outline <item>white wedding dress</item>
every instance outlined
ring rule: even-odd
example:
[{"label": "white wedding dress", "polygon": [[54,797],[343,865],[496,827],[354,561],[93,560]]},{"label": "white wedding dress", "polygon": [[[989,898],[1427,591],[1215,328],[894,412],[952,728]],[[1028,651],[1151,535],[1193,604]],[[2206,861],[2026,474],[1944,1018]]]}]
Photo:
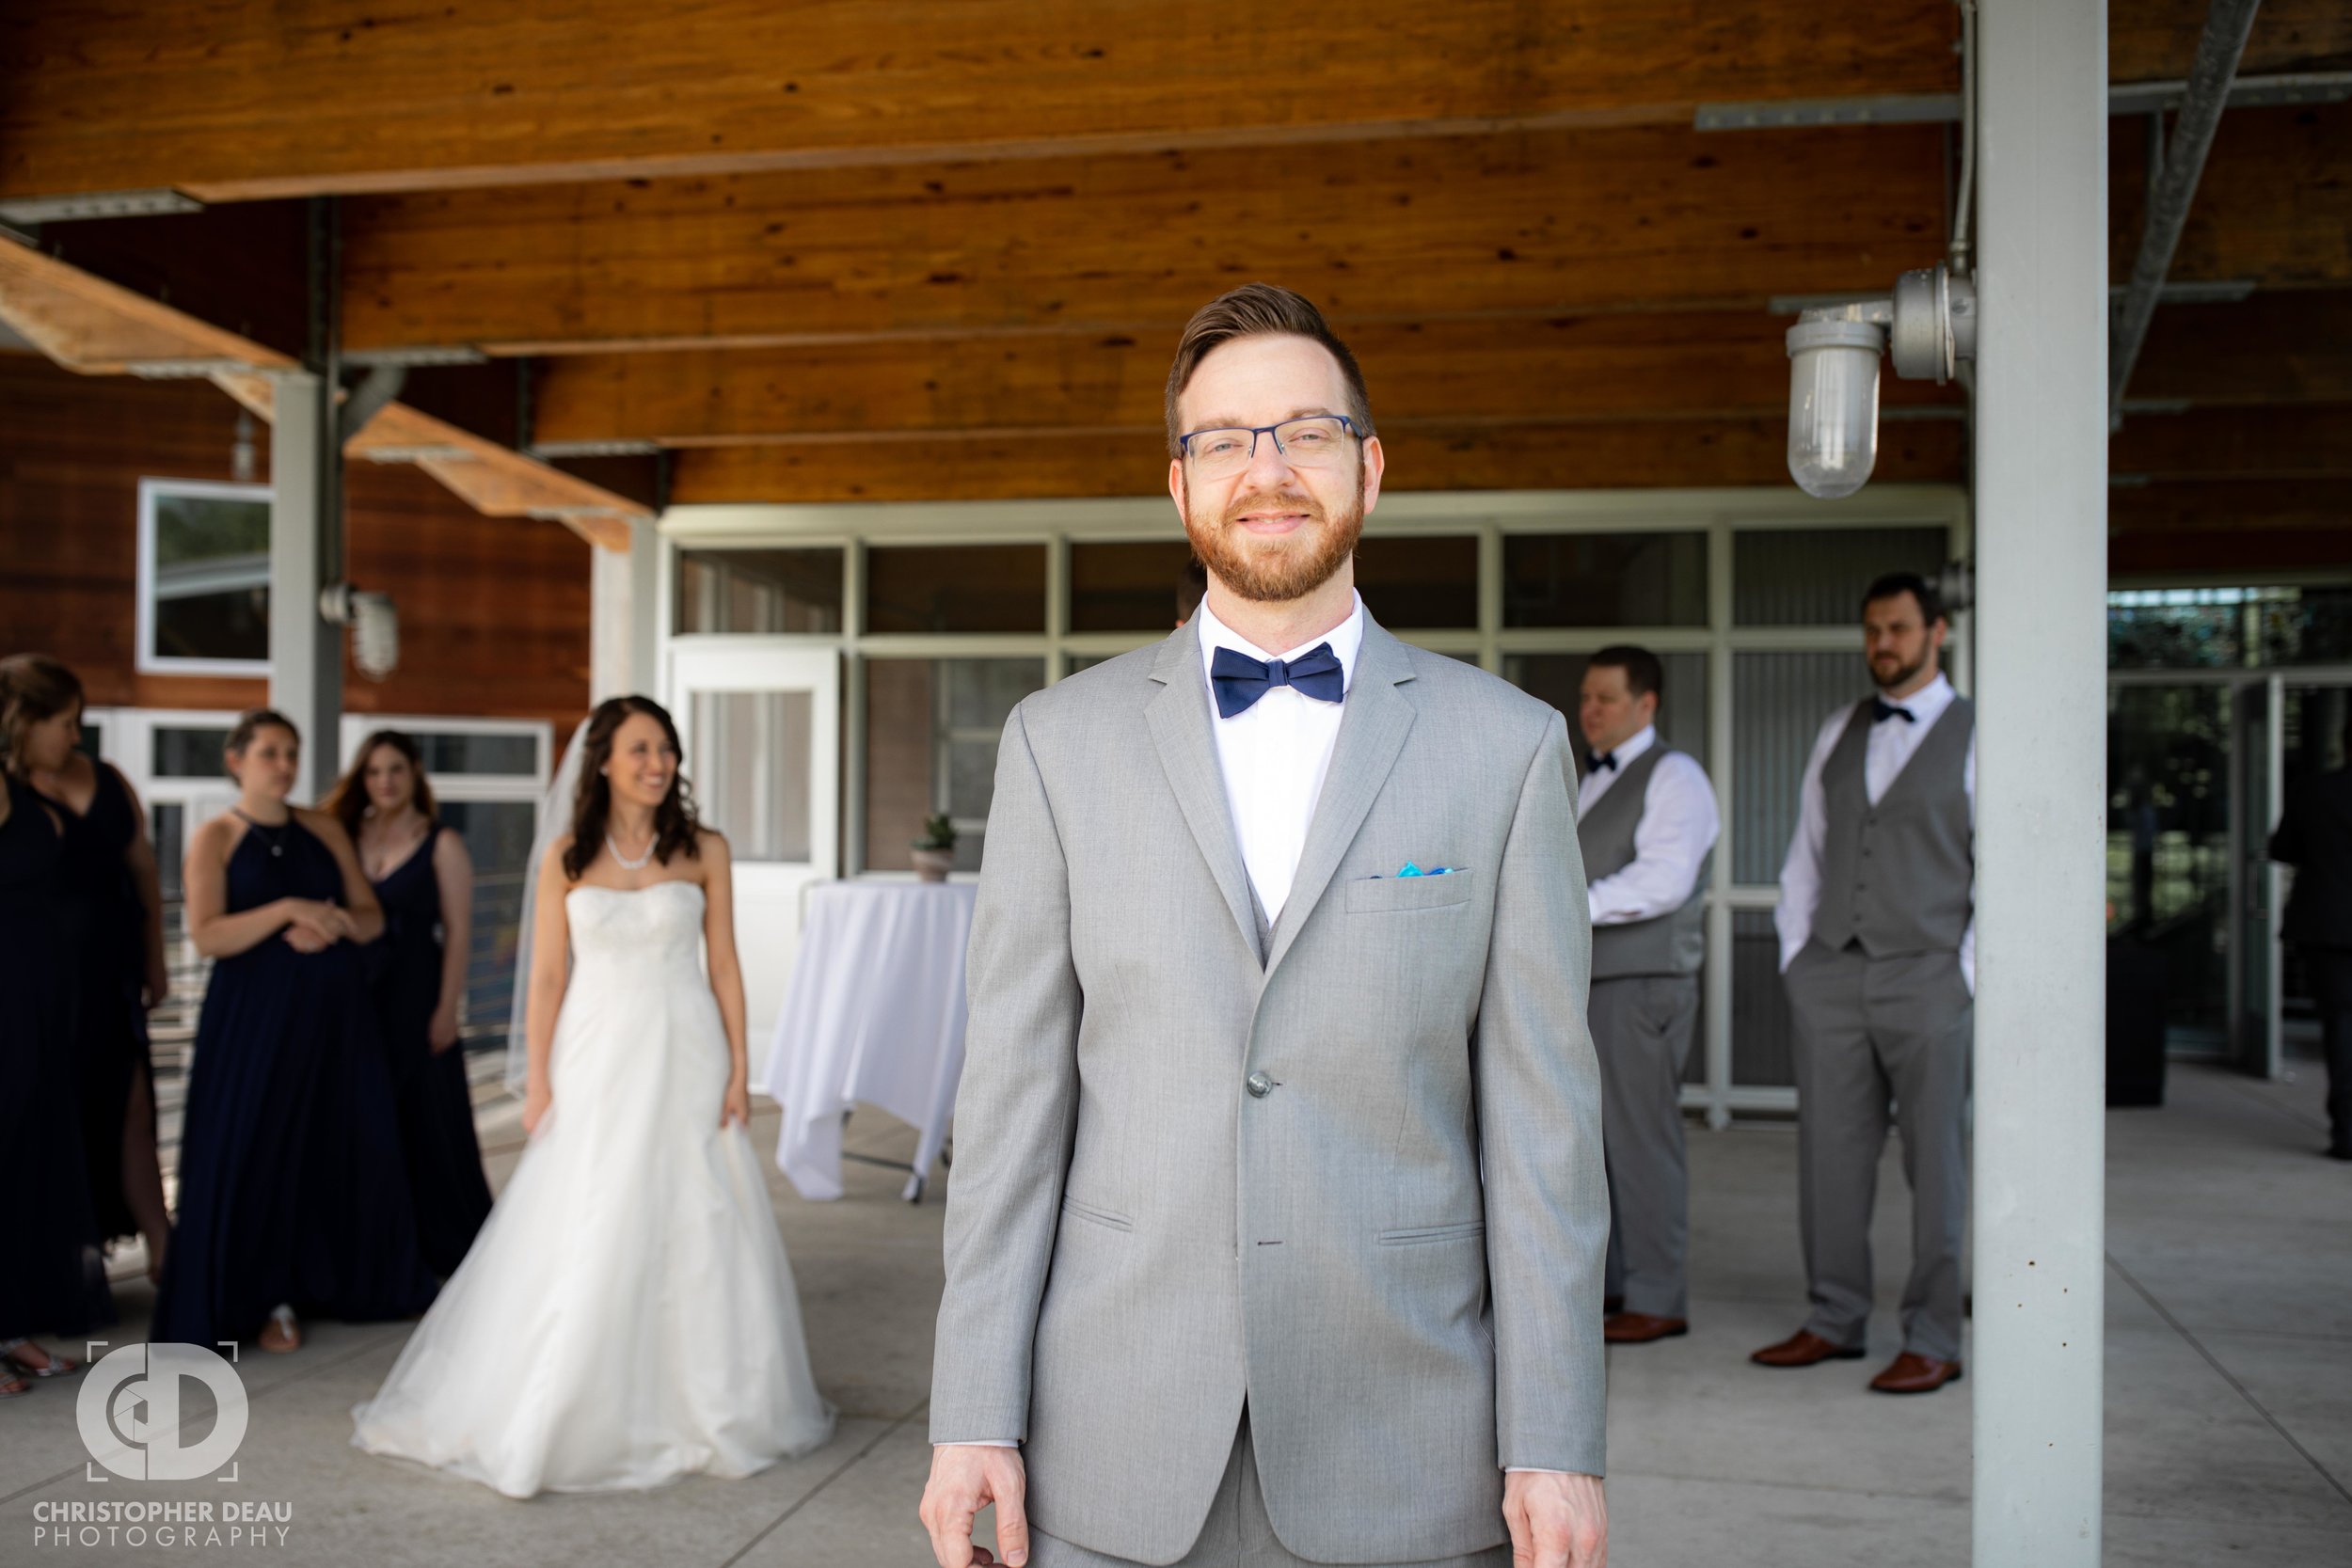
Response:
[{"label": "white wedding dress", "polygon": [[550,1053],[551,1108],[459,1270],[417,1328],[374,1400],[355,1408],[356,1446],[448,1469],[509,1495],[651,1487],[692,1472],[739,1478],[826,1442],[834,1418],[811,1372],[793,1279],[770,1204],[760,1162],[742,1126],[719,1127],[731,1062],[721,1019],[698,958],[705,898],[694,883],[666,880],[634,892],[582,886],[565,895],[574,960]]}]

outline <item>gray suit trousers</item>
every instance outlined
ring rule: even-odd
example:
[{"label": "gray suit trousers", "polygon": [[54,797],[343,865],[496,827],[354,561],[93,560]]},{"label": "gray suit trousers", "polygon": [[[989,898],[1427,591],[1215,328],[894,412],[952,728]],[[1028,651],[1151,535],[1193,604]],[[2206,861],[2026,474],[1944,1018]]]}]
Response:
[{"label": "gray suit trousers", "polygon": [[1879,1161],[1891,1125],[1901,1132],[1904,1169],[1913,1196],[1913,1262],[1902,1298],[1903,1349],[1941,1359],[1959,1359],[1962,1342],[1963,1243],[1967,1196],[1963,1128],[1972,1039],[1972,1000],[1954,954],[1947,952],[1870,958],[1857,949],[1831,950],[1817,941],[1798,955],[1784,976],[1795,1024],[1802,1233],[1812,1308],[1806,1328],[1841,1347],[1863,1343],[1874,1297],[1869,1232]]},{"label": "gray suit trousers", "polygon": [[[1312,1568],[1311,1561],[1287,1550],[1274,1533],[1258,1474],[1256,1455],[1246,1410],[1238,1434],[1199,1539],[1173,1568]],[[1110,1557],[1051,1536],[1032,1527],[1030,1568],[1143,1568],[1132,1560]],[[1508,1568],[1511,1551],[1507,1543],[1471,1555],[1382,1565],[1376,1568]]]},{"label": "gray suit trousers", "polygon": [[1698,1006],[1698,979],[1689,974],[1600,978],[1592,982],[1588,1016],[1601,1071],[1604,1113],[1604,1149],[1613,1220],[1607,1264],[1606,1294],[1622,1297],[1629,1311],[1677,1318],[1687,1317],[1688,1182],[1680,1086],[1694,1036]]}]

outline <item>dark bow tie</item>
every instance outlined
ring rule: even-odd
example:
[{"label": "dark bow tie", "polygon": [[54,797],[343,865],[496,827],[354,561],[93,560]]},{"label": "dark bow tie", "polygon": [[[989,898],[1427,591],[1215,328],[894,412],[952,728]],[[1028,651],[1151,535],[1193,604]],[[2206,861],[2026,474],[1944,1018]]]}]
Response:
[{"label": "dark bow tie", "polygon": [[1295,659],[1262,662],[1228,646],[1215,649],[1210,676],[1220,716],[1230,718],[1250,709],[1268,690],[1288,685],[1309,698],[1340,705],[1344,697],[1344,668],[1327,642],[1319,644]]},{"label": "dark bow tie", "polygon": [[1618,761],[1613,751],[1609,752],[1597,754],[1587,752],[1588,772],[1596,772],[1603,770],[1615,770],[1618,766]]},{"label": "dark bow tie", "polygon": [[1873,723],[1883,722],[1890,719],[1899,718],[1906,722],[1915,722],[1915,715],[1909,708],[1890,703],[1880,697],[1873,697]]}]

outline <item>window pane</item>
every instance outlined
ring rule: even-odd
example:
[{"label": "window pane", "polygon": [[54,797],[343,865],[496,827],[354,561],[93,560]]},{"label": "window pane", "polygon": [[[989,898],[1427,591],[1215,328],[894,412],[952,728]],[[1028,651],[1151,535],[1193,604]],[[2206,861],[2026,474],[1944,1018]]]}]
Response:
[{"label": "window pane", "polygon": [[[1705,765],[1708,759],[1707,655],[1697,652],[1676,652],[1660,656],[1665,673],[1658,721],[1661,736],[1669,746],[1689,753]],[[1586,748],[1579,719],[1580,691],[1588,656],[1581,654],[1505,656],[1503,676],[1523,690],[1550,704],[1566,717],[1570,736],[1581,753]]]},{"label": "window pane", "polygon": [[268,658],[269,501],[265,499],[232,499],[157,493],[154,499],[153,638],[151,657],[263,661]]},{"label": "window pane", "polygon": [[440,819],[462,836],[475,870],[471,911],[472,931],[461,1020],[469,1041],[503,1042],[509,1022],[521,910],[522,885],[536,820],[536,807],[525,801],[441,801]]},{"label": "window pane", "polygon": [[1744,626],[1859,626],[1862,595],[1873,579],[1888,572],[1910,571],[1932,580],[1947,561],[1947,531],[1933,527],[1742,531],[1734,535],[1734,623]]},{"label": "window pane", "polygon": [[1656,626],[1705,626],[1708,612],[1706,536],[1701,532],[1606,534],[1508,535],[1503,540],[1505,627]]},{"label": "window pane", "polygon": [[1803,774],[1820,728],[1832,712],[1851,704],[1870,689],[1859,652],[1754,652],[1734,655],[1733,734],[1735,775],[1732,831],[1735,847],[1734,880],[1742,884],[1776,884],[1797,818]]},{"label": "window pane", "polygon": [[811,739],[814,694],[805,690],[762,691],[702,691],[692,693],[693,753],[690,776],[706,820],[728,836],[732,855],[738,861],[807,863],[811,858]]},{"label": "window pane", "polygon": [[158,727],[151,732],[151,775],[160,778],[220,779],[224,776],[226,749],[231,731],[227,727]]},{"label": "window pane", "polygon": [[175,801],[154,801],[150,804],[150,829],[158,864],[160,896],[167,905],[184,899],[183,869],[188,824],[186,806]]},{"label": "window pane", "polygon": [[928,816],[946,811],[957,827],[956,868],[978,869],[1001,731],[1017,702],[1043,685],[1043,660],[1032,658],[926,660],[876,658],[866,661],[866,868],[892,872],[909,866],[909,847]]},{"label": "window pane", "polygon": [[1778,968],[1778,938],[1772,911],[1743,910],[1733,912],[1732,1080],[1738,1085],[1793,1085],[1792,1024]]},{"label": "window pane", "polygon": [[417,743],[425,771],[430,775],[456,775],[536,777],[539,771],[537,736],[530,735],[409,731],[410,737]]},{"label": "window pane", "polygon": [[842,630],[843,551],[835,546],[780,549],[680,550],[674,617],[679,634],[833,634]]},{"label": "window pane", "polygon": [[1188,542],[1179,540],[1072,544],[1071,547],[1071,628],[1074,631],[1168,631],[1177,625],[1190,595],[1186,591],[1186,570],[1193,557]]},{"label": "window pane", "polygon": [[1478,610],[1478,539],[1474,536],[1404,537],[1374,536],[1360,540],[1356,555],[1355,569],[1357,586],[1375,619],[1391,628],[1476,628]]},{"label": "window pane", "polygon": [[891,546],[872,548],[868,554],[868,631],[882,634],[915,634],[947,632],[1043,632],[1045,625],[1045,547],[1041,545],[993,545],[956,546]]}]

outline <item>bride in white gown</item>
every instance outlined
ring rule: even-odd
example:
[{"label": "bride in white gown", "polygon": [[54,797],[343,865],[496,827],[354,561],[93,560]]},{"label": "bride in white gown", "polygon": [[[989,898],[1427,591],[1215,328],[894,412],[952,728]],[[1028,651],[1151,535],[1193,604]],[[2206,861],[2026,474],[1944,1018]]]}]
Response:
[{"label": "bride in white gown", "polygon": [[824,1443],[834,1420],[811,1374],[792,1276],[750,1137],[743,994],[733,935],[730,864],[724,838],[696,825],[678,771],[677,735],[667,712],[643,697],[604,703],[587,724],[572,831],[552,844],[537,877],[528,1015],[527,1150],[470,1251],[413,1335],[375,1399],[355,1408],[357,1447],[452,1470],[508,1495],[651,1487],[691,1472],[740,1478]]}]

